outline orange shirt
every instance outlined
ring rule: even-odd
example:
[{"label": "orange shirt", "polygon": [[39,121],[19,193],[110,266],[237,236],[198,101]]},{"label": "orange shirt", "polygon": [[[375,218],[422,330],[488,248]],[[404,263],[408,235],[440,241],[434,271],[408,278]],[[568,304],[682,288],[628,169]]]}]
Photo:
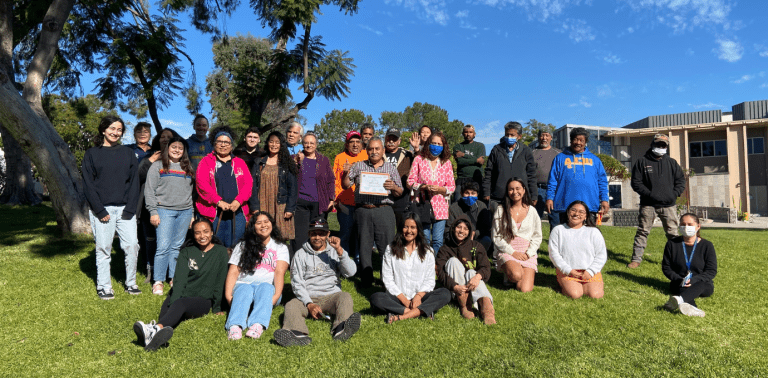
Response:
[{"label": "orange shirt", "polygon": [[345,152],[343,152],[335,157],[333,166],[333,170],[335,179],[335,201],[350,206],[354,206],[355,204],[354,193],[355,187],[354,183],[349,189],[343,189],[342,184],[342,179],[343,167],[346,162],[353,164],[360,161],[367,160],[368,156],[366,151],[362,150],[357,156],[351,156]]}]

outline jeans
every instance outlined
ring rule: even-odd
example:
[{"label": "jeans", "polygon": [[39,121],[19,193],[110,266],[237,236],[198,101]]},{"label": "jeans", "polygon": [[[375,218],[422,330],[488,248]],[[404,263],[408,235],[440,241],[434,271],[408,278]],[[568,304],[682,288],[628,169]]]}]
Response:
[{"label": "jeans", "polygon": [[120,240],[120,245],[125,255],[126,276],[125,285],[128,287],[136,285],[136,268],[139,248],[137,236],[137,228],[135,215],[126,220],[121,217],[125,206],[105,206],[110,218],[108,222],[102,222],[89,210],[90,221],[95,241],[95,247],[97,274],[97,289],[111,289],[110,269],[112,242],[116,230]]},{"label": "jeans", "polygon": [[[241,239],[245,231],[246,221],[245,217],[241,209],[238,209],[237,213],[234,218],[231,211],[226,211],[222,217],[221,212],[217,210],[217,214],[213,221],[213,223],[215,234],[221,241],[223,245],[228,248],[233,248],[236,243]],[[233,227],[232,222],[235,221],[234,234],[233,236]],[[221,221],[219,225],[219,217],[221,217]]]},{"label": "jeans", "polygon": [[[271,283],[261,282],[254,282],[250,283],[236,283],[233,292],[233,297],[229,314],[225,326],[227,330],[236,325],[244,329],[256,324],[261,324],[266,330],[269,326],[273,307],[272,302],[272,298],[275,293],[275,288]],[[253,310],[248,313],[253,305]]]},{"label": "jeans", "polygon": [[157,249],[154,260],[153,281],[165,281],[166,274],[172,278],[175,273],[176,263],[180,249],[184,242],[188,228],[194,212],[192,208],[184,210],[172,210],[161,208],[156,208],[160,219],[160,223],[156,229],[157,239]]},{"label": "jeans", "polygon": [[341,245],[344,250],[348,251],[349,256],[355,259],[357,258],[358,254],[357,248],[350,249],[350,245],[354,245],[351,241],[353,234],[353,228],[355,224],[355,220],[354,215],[355,211],[355,207],[342,204],[337,205],[340,209],[337,213],[337,217],[340,229],[338,236],[341,241]]},{"label": "jeans", "polygon": [[431,246],[436,256],[444,241],[444,231],[447,220],[438,220],[431,224],[430,227],[424,227],[424,235],[427,241]]}]

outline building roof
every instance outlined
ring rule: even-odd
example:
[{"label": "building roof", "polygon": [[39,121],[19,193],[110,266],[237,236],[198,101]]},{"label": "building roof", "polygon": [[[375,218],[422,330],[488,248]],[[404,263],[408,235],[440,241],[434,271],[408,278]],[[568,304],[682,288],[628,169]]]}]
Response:
[{"label": "building roof", "polygon": [[667,133],[673,131],[687,130],[692,131],[702,131],[719,129],[723,129],[729,126],[741,126],[746,125],[747,127],[762,126],[768,126],[768,118],[759,119],[744,120],[695,124],[657,127],[653,128],[629,129],[616,129],[607,133],[606,136],[625,136],[629,137],[636,136],[647,136],[659,133]]}]

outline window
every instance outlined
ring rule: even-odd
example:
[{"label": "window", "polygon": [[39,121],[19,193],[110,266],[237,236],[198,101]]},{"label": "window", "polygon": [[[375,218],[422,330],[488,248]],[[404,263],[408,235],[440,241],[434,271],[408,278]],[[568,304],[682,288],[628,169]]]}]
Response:
[{"label": "window", "polygon": [[764,152],[764,138],[760,137],[755,137],[757,138],[748,138],[747,144],[748,154],[763,154]]},{"label": "window", "polygon": [[692,142],[689,144],[690,152],[690,157],[704,157],[727,156],[727,140],[716,140],[718,141],[712,141]]}]

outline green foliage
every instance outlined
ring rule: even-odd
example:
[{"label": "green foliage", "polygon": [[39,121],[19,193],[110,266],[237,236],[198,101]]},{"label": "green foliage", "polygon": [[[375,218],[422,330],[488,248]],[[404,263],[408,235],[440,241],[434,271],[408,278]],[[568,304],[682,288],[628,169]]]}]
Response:
[{"label": "green foliage", "polygon": [[620,162],[616,159],[609,155],[603,154],[596,154],[602,162],[607,175],[609,180],[618,180],[623,181],[631,179],[631,175],[627,168]]},{"label": "green foliage", "polygon": [[[450,148],[464,140],[461,134],[464,123],[458,120],[454,120],[449,122],[448,111],[432,104],[416,102],[411,106],[406,107],[403,112],[387,111],[383,111],[380,116],[379,123],[382,131],[393,127],[399,129],[403,132],[410,131],[417,132],[422,125],[426,125],[436,130],[440,131],[445,135]],[[402,135],[401,138],[407,147],[408,140]]]},{"label": "green foliage", "polygon": [[534,119],[531,119],[523,125],[523,136],[522,140],[523,144],[527,145],[531,145],[533,142],[537,142],[537,136],[539,130],[547,131],[551,134],[556,130],[556,126],[550,123],[549,124],[545,124]]},{"label": "green foliage", "polygon": [[372,117],[357,109],[334,110],[327,114],[321,119],[320,124],[314,125],[314,131],[318,139],[318,151],[327,157],[332,160],[337,155],[343,151],[346,134],[351,130],[355,130],[359,131],[364,123],[370,123],[376,125]]},{"label": "green foliage", "polygon": [[[422,318],[385,325],[384,316],[372,311],[368,298],[383,288],[357,289],[359,278],[341,279],[342,289],[351,294],[355,311],[363,313],[361,329],[346,343],[331,340],[329,321],[306,320],[313,342],[307,347],[282,348],[273,342],[274,331],[283,325],[284,306],[274,307],[270,326],[258,340],[227,341],[224,326],[226,316],[207,315],[178,325],[168,347],[149,354],[136,344],[132,323],[156,319],[165,297],[152,295],[141,271],[137,280],[144,295],[133,296],[122,292],[124,276],[123,254],[116,245],[111,263],[116,298],[110,302],[97,299],[94,288],[95,266],[92,237],[56,238],[53,211],[46,206],[12,208],[0,206],[0,285],[4,291],[0,299],[3,374],[9,376],[104,376],[159,376],[376,377],[381,376],[426,377],[443,376],[472,377],[761,377],[767,375],[764,327],[768,296],[755,294],[768,291],[768,282],[762,280],[764,257],[761,253],[741,253],[768,242],[768,234],[761,230],[703,229],[701,235],[715,244],[722,271],[715,280],[715,295],[696,300],[706,318],[691,318],[664,310],[669,282],[660,271],[661,253],[651,253],[637,270],[627,271],[635,228],[600,227],[610,256],[602,271],[605,284],[605,298],[572,300],[560,295],[545,241],[538,250],[539,266],[533,291],[524,294],[504,287],[502,275],[493,270],[489,284],[499,325],[485,327],[479,319],[464,320],[453,303],[439,310],[433,320]],[[661,228],[651,230],[647,251],[662,251],[666,240]],[[285,285],[283,303],[293,296],[289,285]],[[334,214],[330,214],[331,229],[338,230]],[[379,253],[373,253],[375,268],[380,267]],[[545,223],[543,238],[548,239],[548,228]]]},{"label": "green foliage", "polygon": [[[43,107],[54,128],[68,145],[77,160],[77,167],[80,167],[85,151],[94,146],[94,139],[98,132],[98,125],[102,117],[109,115],[118,116],[116,110],[107,103],[102,102],[96,95],[88,95],[84,97],[70,99],[59,95],[48,95],[43,98]],[[130,132],[125,129],[125,133]]]}]

